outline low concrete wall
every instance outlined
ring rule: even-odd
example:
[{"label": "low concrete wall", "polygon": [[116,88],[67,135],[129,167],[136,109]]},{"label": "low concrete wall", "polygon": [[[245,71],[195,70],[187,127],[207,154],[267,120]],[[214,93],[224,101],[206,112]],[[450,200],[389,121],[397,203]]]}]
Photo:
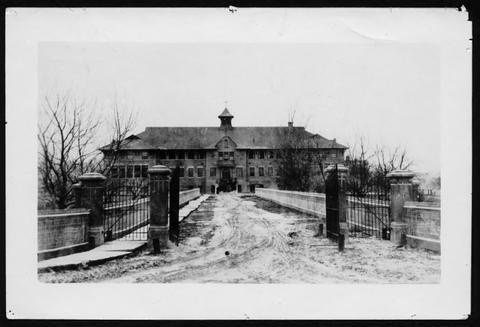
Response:
[{"label": "low concrete wall", "polygon": [[188,190],[182,191],[181,191],[179,195],[179,202],[180,206],[184,206],[185,205],[190,201],[197,198],[201,195],[200,190],[200,188],[196,188]]},{"label": "low concrete wall", "polygon": [[43,210],[38,212],[38,247],[37,258],[39,261],[55,257],[83,251],[88,248],[88,227],[89,211],[85,209],[69,209],[65,210]]},{"label": "low concrete wall", "polygon": [[426,202],[412,202],[405,202],[402,215],[408,226],[407,233],[407,242],[413,247],[419,247],[428,249],[433,251],[440,252],[441,209],[439,205]]},{"label": "low concrete wall", "polygon": [[263,198],[287,207],[324,218],[326,214],[325,194],[321,193],[300,192],[294,191],[288,191],[265,188],[257,188],[255,191],[255,195],[261,198]]}]

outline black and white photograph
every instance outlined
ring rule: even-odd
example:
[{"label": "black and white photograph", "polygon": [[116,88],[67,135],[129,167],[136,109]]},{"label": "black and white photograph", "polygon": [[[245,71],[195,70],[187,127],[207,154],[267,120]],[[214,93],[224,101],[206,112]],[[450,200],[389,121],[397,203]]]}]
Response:
[{"label": "black and white photograph", "polygon": [[[105,303],[63,314],[59,303],[53,317],[175,318],[316,318],[330,316],[338,318],[433,317],[437,314],[459,318],[468,316],[470,260],[470,162],[471,30],[465,9],[276,9],[230,8],[191,9],[9,9],[7,16],[7,153],[7,176],[7,274],[15,271],[15,284],[21,283],[22,274],[46,300],[42,305],[36,300],[20,309],[17,296],[6,306],[11,318],[41,315],[39,307],[73,293]],[[165,293],[176,298],[160,311],[125,311],[129,303],[164,302]],[[343,313],[339,304],[347,297],[358,303],[381,303],[378,307]],[[167,311],[184,298],[185,303],[204,302],[198,309]],[[335,309],[314,310],[315,295]],[[210,297],[213,303],[223,302],[224,314],[207,308]],[[285,309],[303,293],[304,297],[293,312]],[[21,62],[14,54],[29,51],[30,60]],[[122,304],[105,306],[107,296]],[[11,74],[16,71],[30,73],[27,79]],[[457,301],[455,305],[444,300],[448,293]],[[27,44],[21,37],[29,33],[33,41]],[[9,203],[14,194],[24,194]],[[24,236],[17,228],[28,230]]]}]

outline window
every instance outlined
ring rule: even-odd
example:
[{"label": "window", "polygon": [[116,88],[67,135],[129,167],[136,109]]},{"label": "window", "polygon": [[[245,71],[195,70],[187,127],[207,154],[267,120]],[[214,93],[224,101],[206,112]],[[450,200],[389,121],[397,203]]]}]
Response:
[{"label": "window", "polygon": [[216,169],[217,168],[214,167],[210,168],[210,177],[216,177]]},{"label": "window", "polygon": [[127,176],[125,177],[129,178],[133,178],[133,166],[129,165],[127,167]]},{"label": "window", "polygon": [[185,154],[184,151],[178,151],[177,154],[178,159],[183,159],[185,158]]},{"label": "window", "polygon": [[188,151],[187,154],[188,159],[194,159],[194,152],[192,151]]},{"label": "window", "polygon": [[223,152],[218,152],[219,158],[219,159],[223,159]]},{"label": "window", "polygon": [[264,151],[259,151],[259,159],[264,159]]},{"label": "window", "polygon": [[184,167],[179,167],[179,177],[184,177],[185,175],[185,171]]},{"label": "window", "polygon": [[258,170],[259,176],[264,176],[264,168],[263,167],[259,167]]},{"label": "window", "polygon": [[224,139],[224,147],[227,148],[228,146],[228,139]]},{"label": "window", "polygon": [[134,168],[134,177],[138,178],[141,177],[141,166],[139,165],[135,165]]},{"label": "window", "polygon": [[254,159],[255,155],[254,157],[254,152],[253,151],[249,151],[248,156],[249,159]]},{"label": "window", "polygon": [[148,159],[149,155],[150,154],[146,151],[143,151],[142,154],[142,159]]},{"label": "window", "polygon": [[204,168],[202,167],[197,167],[197,176],[199,177],[203,177]]},{"label": "window", "polygon": [[249,170],[249,175],[251,176],[255,176],[255,168],[254,167],[250,167]]},{"label": "window", "polygon": [[230,160],[234,160],[234,152],[232,151],[230,152],[229,153],[229,158]]},{"label": "window", "polygon": [[110,174],[111,178],[118,178],[118,167],[112,167],[111,172],[110,170]]},{"label": "window", "polygon": [[269,159],[273,159],[274,157],[274,153],[271,151],[268,152],[268,157]]},{"label": "window", "polygon": [[119,178],[124,178],[126,177],[125,170],[125,166],[118,166]]},{"label": "window", "polygon": [[166,151],[160,151],[158,154],[158,159],[166,159]]},{"label": "window", "polygon": [[194,177],[194,169],[193,167],[189,167],[187,171],[188,173],[188,177]]},{"label": "window", "polygon": [[201,159],[205,159],[205,153],[202,151],[201,150],[198,154],[198,158]]},{"label": "window", "polygon": [[268,176],[273,176],[273,167],[268,167],[268,168],[267,172]]},{"label": "window", "polygon": [[237,167],[236,170],[236,176],[239,177],[243,177],[243,168],[241,167]]},{"label": "window", "polygon": [[148,165],[142,165],[141,168],[141,177],[145,178],[148,177]]},{"label": "window", "polygon": [[336,158],[337,157],[337,153],[332,153],[332,158]]}]

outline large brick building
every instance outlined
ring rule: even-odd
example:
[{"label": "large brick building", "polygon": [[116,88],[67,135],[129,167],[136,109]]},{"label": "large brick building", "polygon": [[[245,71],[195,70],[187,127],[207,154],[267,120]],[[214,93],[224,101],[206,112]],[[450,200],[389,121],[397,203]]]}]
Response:
[{"label": "large brick building", "polygon": [[[198,187],[204,192],[214,192],[218,186],[221,190],[236,190],[240,192],[249,192],[254,191],[255,187],[265,187],[276,188],[279,158],[283,142],[289,133],[293,131],[311,144],[312,151],[316,151],[321,157],[324,165],[336,162],[343,162],[346,147],[337,143],[335,139],[329,140],[317,134],[310,133],[303,127],[294,127],[290,121],[287,126],[277,127],[236,127],[232,126],[233,115],[226,109],[218,116],[221,125],[217,127],[147,127],[144,132],[129,136],[122,144],[119,157],[111,173],[112,178],[126,179],[146,177],[148,167],[161,164],[171,168],[180,167],[180,183],[181,189],[186,189]],[[105,156],[111,155],[109,145],[101,148]]]}]

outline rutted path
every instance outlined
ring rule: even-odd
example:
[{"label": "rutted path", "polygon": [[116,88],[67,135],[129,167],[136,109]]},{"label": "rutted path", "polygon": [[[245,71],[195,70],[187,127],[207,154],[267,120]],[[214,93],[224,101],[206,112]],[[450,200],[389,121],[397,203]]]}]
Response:
[{"label": "rutted path", "polygon": [[[322,265],[313,261],[309,262],[303,257],[299,258],[297,251],[291,251],[295,247],[299,247],[288,234],[293,231],[299,239],[298,233],[307,233],[311,242],[314,230],[299,231],[298,224],[306,224],[316,218],[297,213],[285,216],[279,213],[272,213],[256,207],[256,202],[238,196],[234,194],[222,194],[217,196],[213,196],[188,218],[193,226],[205,230],[193,231],[196,235],[184,238],[180,247],[171,252],[183,251],[190,254],[186,256],[181,256],[164,266],[130,274],[114,280],[116,282],[196,282],[277,282],[312,281],[307,271],[315,271],[317,278],[340,281],[333,273],[326,271],[319,271]],[[212,217],[208,224],[198,224],[198,221],[208,217]],[[208,229],[214,229],[214,235],[209,239]],[[189,228],[187,223],[182,228]]]},{"label": "rutted path", "polygon": [[318,218],[278,206],[271,202],[252,197],[242,197],[234,193],[225,193],[212,196],[201,204],[199,208],[181,223],[181,232],[179,246],[172,245],[162,255],[154,256],[145,252],[137,257],[115,260],[107,264],[84,271],[53,273],[49,275],[40,276],[40,280],[56,282],[74,281],[87,282],[134,282],[241,283],[333,283],[368,282],[373,283],[398,282],[421,283],[438,281],[440,277],[440,256],[419,250],[407,249],[398,249],[390,242],[373,239],[350,239],[343,253],[339,253],[335,245],[325,238],[315,236],[318,226]]}]

